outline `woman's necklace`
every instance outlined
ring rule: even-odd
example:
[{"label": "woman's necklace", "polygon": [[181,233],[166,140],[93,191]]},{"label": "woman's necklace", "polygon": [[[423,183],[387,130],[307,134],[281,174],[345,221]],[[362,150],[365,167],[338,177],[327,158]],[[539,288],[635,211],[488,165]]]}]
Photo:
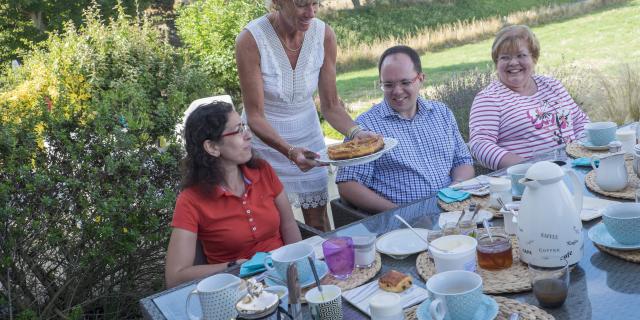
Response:
[{"label": "woman's necklace", "polygon": [[275,33],[285,49],[291,52],[298,52],[302,47],[303,46],[306,33],[303,33],[303,37],[302,41],[300,45],[297,49],[292,49],[287,46],[285,42],[280,36],[278,33],[279,25],[277,22],[277,17],[274,17],[274,25],[273,23]]}]

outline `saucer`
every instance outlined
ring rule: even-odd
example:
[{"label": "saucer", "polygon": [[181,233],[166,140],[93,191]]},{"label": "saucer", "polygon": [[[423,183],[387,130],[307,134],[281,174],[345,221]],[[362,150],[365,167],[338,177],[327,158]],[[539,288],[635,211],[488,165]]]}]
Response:
[{"label": "saucer", "polygon": [[[498,314],[499,310],[499,306],[497,302],[492,298],[488,296],[483,294],[482,296],[481,305],[470,320],[489,320],[494,319]],[[432,320],[431,316],[429,312],[429,308],[431,301],[428,297],[425,301],[420,304],[416,311],[416,315],[418,320]]]},{"label": "saucer", "polygon": [[628,245],[622,244],[618,242],[611,236],[603,223],[599,223],[593,227],[588,231],[588,237],[595,243],[604,246],[608,248],[619,250],[633,250],[640,249],[640,243],[632,245]]},{"label": "saucer", "polygon": [[579,140],[578,143],[579,144],[583,147],[589,150],[598,151],[605,151],[609,150],[608,144],[606,145],[597,146],[592,144],[590,141],[584,140]]},{"label": "saucer", "polygon": [[[283,285],[283,282],[286,287],[286,280],[280,278],[280,276],[274,271],[267,271],[269,276],[265,278],[265,283],[269,286]],[[318,274],[320,280],[326,276],[328,272],[328,268],[327,264],[323,261],[319,260],[315,260],[315,263]],[[301,288],[308,287],[315,284],[315,280],[312,276],[311,279],[303,283],[300,283]],[[278,279],[278,281],[270,278],[272,277]]]}]

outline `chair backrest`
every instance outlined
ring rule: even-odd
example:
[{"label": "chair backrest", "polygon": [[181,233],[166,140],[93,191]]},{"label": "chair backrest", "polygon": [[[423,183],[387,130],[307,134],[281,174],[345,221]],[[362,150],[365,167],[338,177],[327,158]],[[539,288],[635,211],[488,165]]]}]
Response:
[{"label": "chair backrest", "polygon": [[175,129],[175,133],[176,133],[180,142],[183,138],[183,132],[188,116],[197,108],[202,105],[211,103],[215,101],[220,101],[230,103],[233,107],[233,102],[230,95],[217,95],[219,96],[214,96],[203,98],[197,99],[192,102],[184,113],[183,120],[182,122],[177,124]]},{"label": "chair backrest", "polygon": [[336,198],[330,202],[334,224],[336,228],[343,226],[362,219],[370,216],[371,214],[357,208],[340,198]]}]

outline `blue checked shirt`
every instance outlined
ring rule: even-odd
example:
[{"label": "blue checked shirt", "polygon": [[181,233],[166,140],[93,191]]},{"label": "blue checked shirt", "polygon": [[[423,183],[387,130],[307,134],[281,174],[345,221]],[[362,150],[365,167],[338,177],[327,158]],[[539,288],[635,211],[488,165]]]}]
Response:
[{"label": "blue checked shirt", "polygon": [[391,137],[398,140],[398,145],[378,159],[366,164],[339,168],[335,182],[357,181],[395,204],[409,203],[422,198],[434,196],[438,190],[447,187],[452,181],[450,175],[452,169],[464,164],[473,165],[473,160],[461,136],[453,114],[443,103],[418,97],[418,111],[413,119],[404,119],[384,101],[359,116],[355,121],[364,128],[380,134],[384,137]]}]

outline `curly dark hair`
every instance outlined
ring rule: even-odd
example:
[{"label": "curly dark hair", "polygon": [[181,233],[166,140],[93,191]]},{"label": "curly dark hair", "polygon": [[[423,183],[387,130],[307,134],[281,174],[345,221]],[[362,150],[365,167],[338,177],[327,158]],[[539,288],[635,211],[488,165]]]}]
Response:
[{"label": "curly dark hair", "polygon": [[[224,173],[220,163],[220,159],[209,154],[204,148],[203,144],[205,140],[210,140],[216,142],[221,141],[224,130],[230,114],[233,110],[233,106],[228,103],[220,101],[214,101],[214,102],[197,107],[188,117],[185,124],[184,133],[185,146],[187,154],[181,163],[181,170],[182,176],[181,189],[185,189],[192,186],[198,186],[205,190],[210,190],[214,187],[223,183],[224,179]],[[246,165],[252,169],[260,165],[252,151],[252,157]]]}]

